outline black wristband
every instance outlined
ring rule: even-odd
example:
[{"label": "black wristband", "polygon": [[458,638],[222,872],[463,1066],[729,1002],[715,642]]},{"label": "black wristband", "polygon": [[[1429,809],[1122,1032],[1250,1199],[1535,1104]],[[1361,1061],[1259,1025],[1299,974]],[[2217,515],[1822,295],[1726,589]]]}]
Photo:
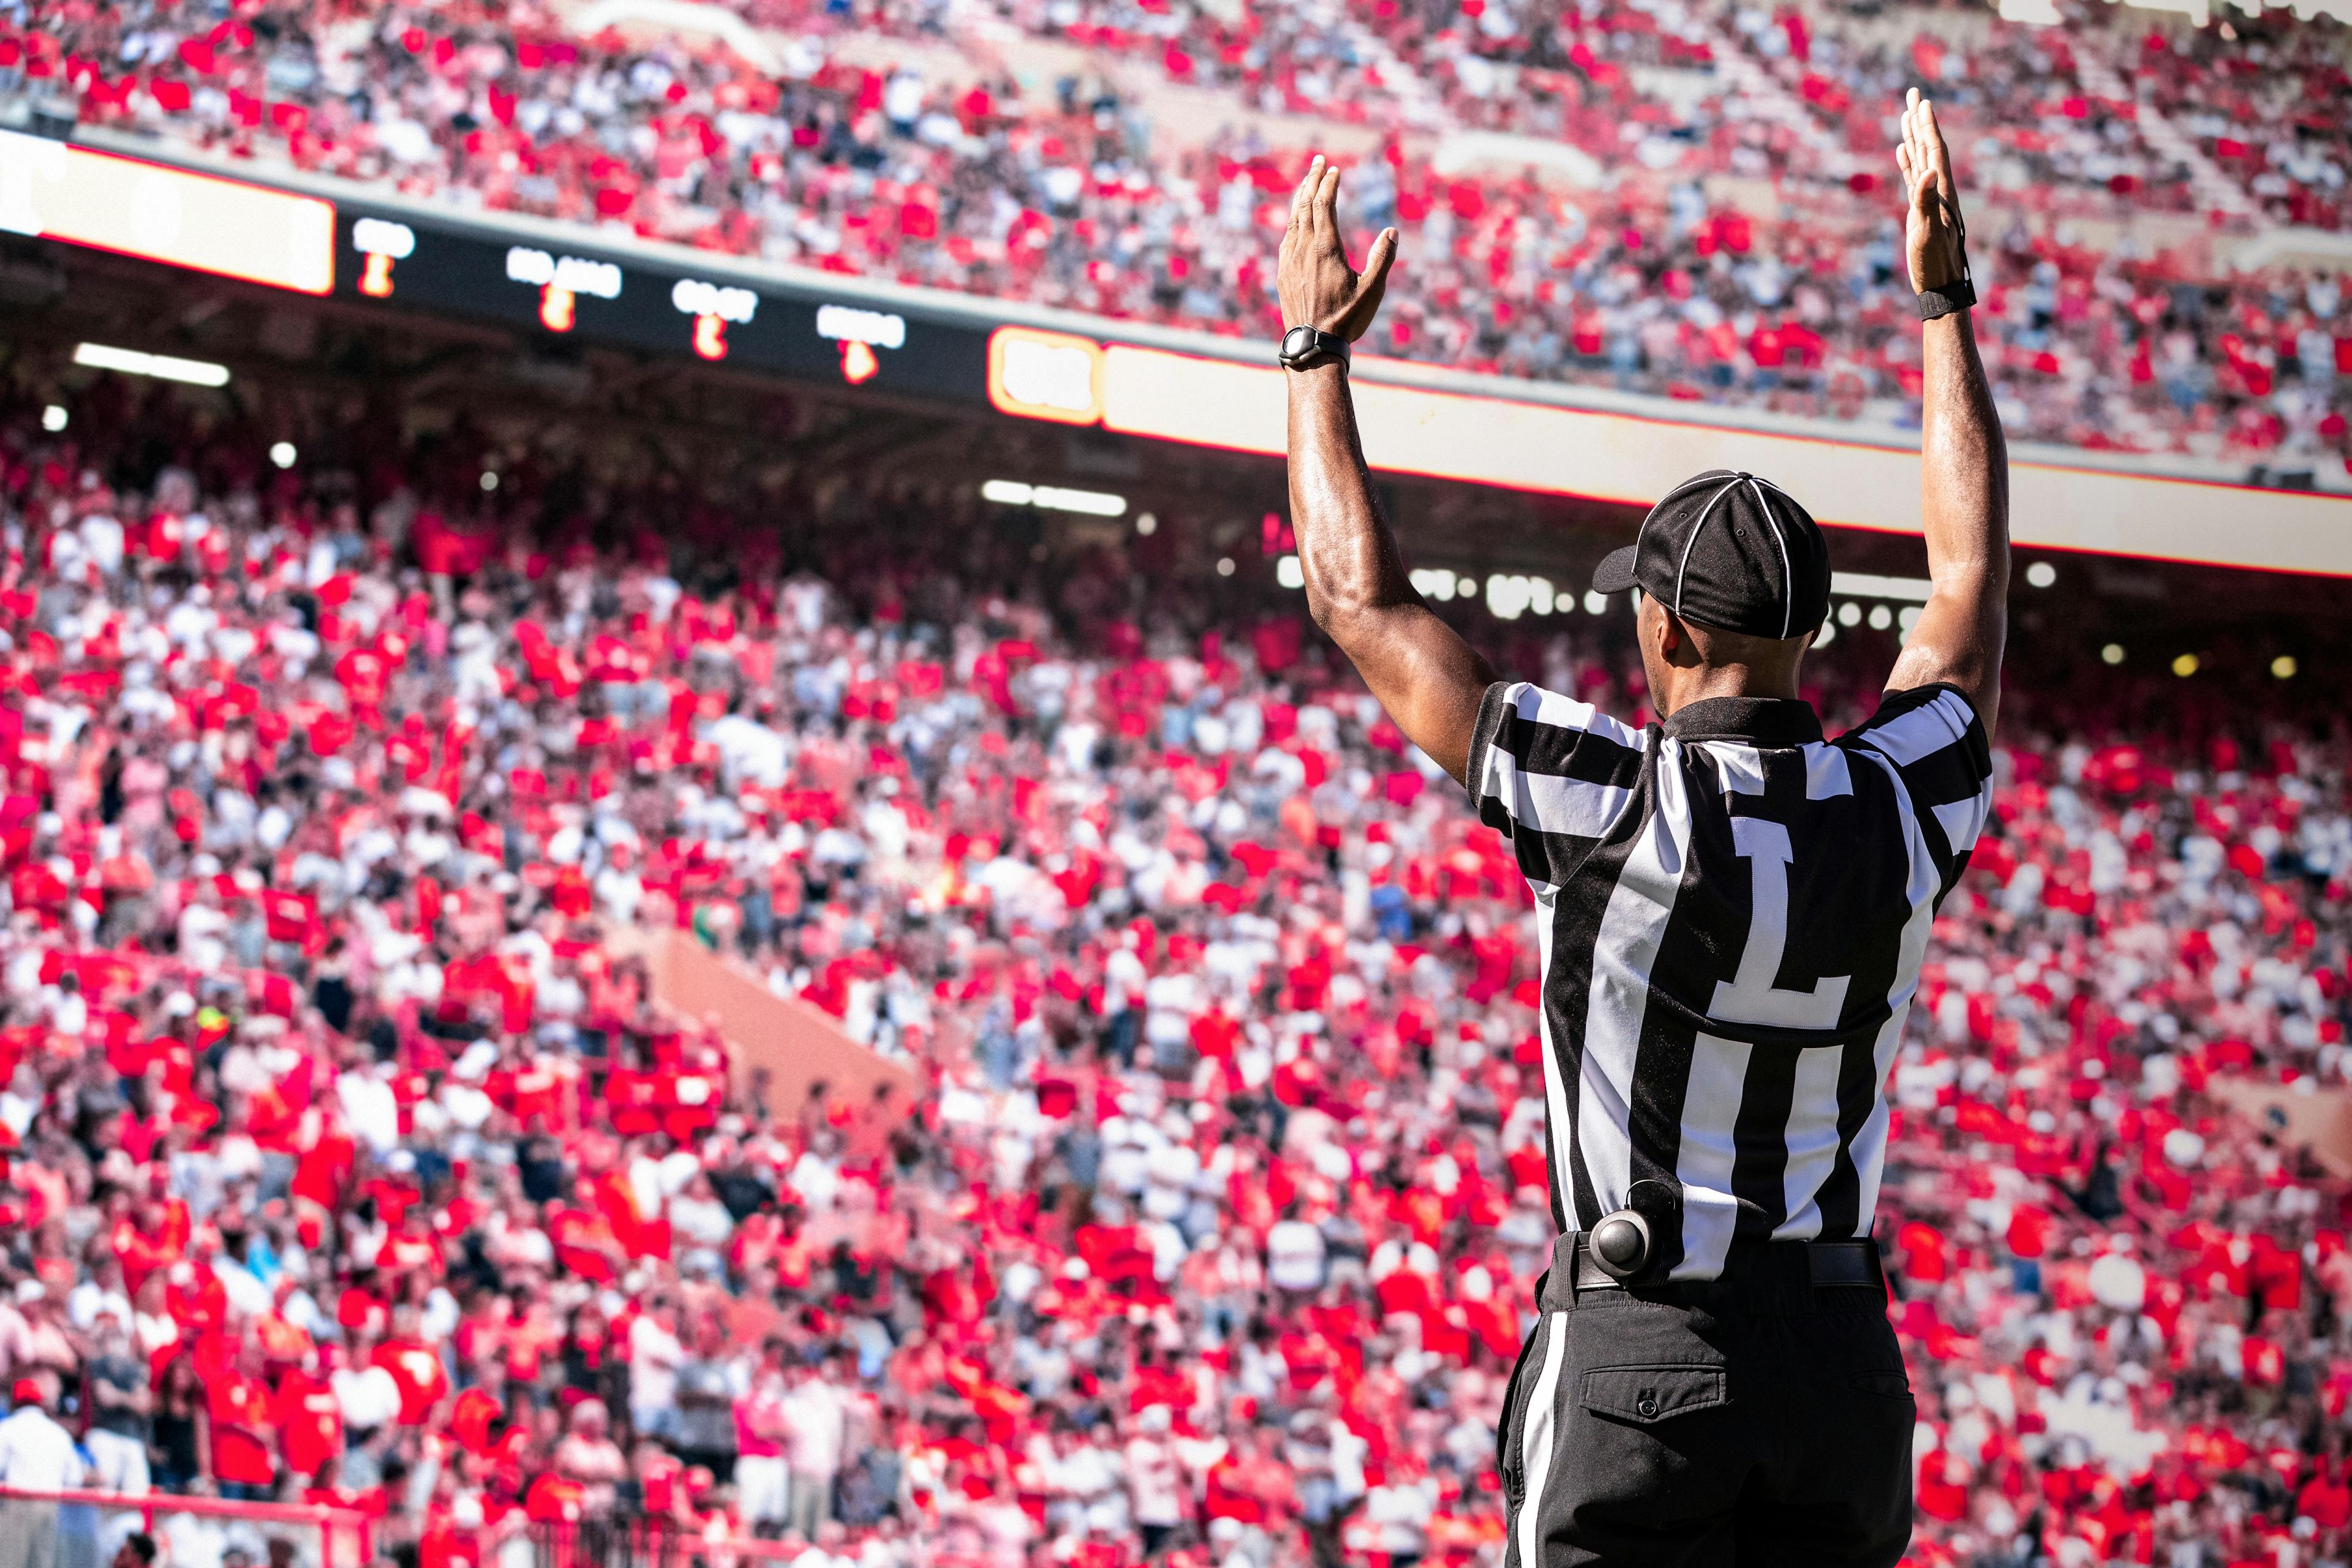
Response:
[{"label": "black wristband", "polygon": [[1916,295],[1917,313],[1922,321],[1931,321],[1971,307],[1978,301],[1971,279],[1964,273],[1961,278],[1939,288],[1923,290]]}]

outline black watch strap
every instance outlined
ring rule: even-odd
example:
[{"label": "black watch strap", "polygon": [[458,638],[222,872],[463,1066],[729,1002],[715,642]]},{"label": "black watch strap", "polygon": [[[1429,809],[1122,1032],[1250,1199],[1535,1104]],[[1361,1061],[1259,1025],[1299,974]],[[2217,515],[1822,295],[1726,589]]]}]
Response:
[{"label": "black watch strap", "polygon": [[1286,368],[1295,370],[1308,368],[1329,360],[1346,366],[1350,361],[1350,346],[1346,339],[1310,325],[1298,325],[1286,330],[1278,347],[1277,359]]},{"label": "black watch strap", "polygon": [[1964,274],[1961,278],[1937,289],[1923,290],[1916,295],[1917,312],[1921,321],[1931,321],[1972,307],[1978,300],[1970,279]]},{"label": "black watch strap", "polygon": [[1959,278],[1937,288],[1920,291],[1916,296],[1917,314],[1923,323],[1971,307],[1978,301],[1965,252],[1966,225],[1955,203],[1950,211],[1958,244],[1961,270]]}]

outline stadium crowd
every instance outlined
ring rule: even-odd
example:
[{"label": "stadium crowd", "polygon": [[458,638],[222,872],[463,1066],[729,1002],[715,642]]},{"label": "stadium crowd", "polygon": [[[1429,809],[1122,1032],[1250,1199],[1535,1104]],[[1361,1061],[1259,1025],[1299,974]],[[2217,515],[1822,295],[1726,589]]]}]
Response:
[{"label": "stadium crowd", "polygon": [[[2199,234],[2134,239],[2133,214],[2200,215],[2198,180],[2143,132],[2159,112],[2270,221],[2334,226],[2341,217],[2347,86],[2340,26],[2272,16],[2186,33],[2086,12],[2062,28],[2022,28],[1920,8],[1864,24],[1815,10],[1599,4],[1551,11],[1500,0],[1410,5],[1264,5],[1235,24],[1192,5],[1008,7],[995,24],[1145,63],[1230,110],[1286,109],[1380,132],[1348,188],[1362,225],[1401,226],[1403,261],[1376,347],[1388,354],[1479,370],[1879,424],[1916,420],[1917,373],[1885,165],[1886,123],[1907,81],[1928,81],[1948,107],[1979,216],[1979,323],[2011,437],[2336,474],[2351,454],[2352,307],[2333,271],[2232,270]],[[0,74],[75,95],[81,118],[478,205],[599,223],[730,252],[1227,332],[1275,334],[1271,255],[1304,152],[1276,151],[1188,99],[1183,127],[1103,79],[929,80],[912,66],[870,68],[830,57],[826,40],[856,29],[934,41],[948,22],[932,5],[751,6],[793,53],[780,74],[711,42],[572,36],[534,8],[293,1],[205,19],[154,0],[36,5],[0,16]],[[1465,166],[1440,157],[1449,135],[1497,131],[1576,149],[1594,173],[1583,188],[1494,155]],[[2086,87],[2075,54],[2103,59],[2107,97]],[[1756,73],[1744,91],[1726,73],[1734,55]]]},{"label": "stadium crowd", "polygon": [[[52,430],[20,404],[0,424],[5,648],[0,1228],[0,1480],[322,1503],[369,1514],[380,1554],[415,1568],[530,1562],[531,1531],[620,1513],[809,1567],[1499,1563],[1494,1424],[1549,1241],[1532,932],[1514,862],[1272,590],[1212,604],[1171,525],[1117,550],[1035,551],[1035,531],[941,487],[803,481],[749,496],[677,472],[590,468],[466,431],[404,441],[394,419],[355,424],[332,458],[268,467],[258,437],[98,382]],[[2341,723],[2211,684],[2099,668],[2079,679],[2022,680],[2005,706],[1996,826],[1943,913],[1893,1087],[1898,1111],[1879,1227],[1918,1409],[1918,1564],[2340,1564],[2352,1556],[2352,1270],[2346,1179],[2222,1100],[2226,1084],[2342,1091],[2352,821]],[[763,1100],[706,1021],[665,1013],[626,934],[685,930],[917,1076],[916,1100]],[[1644,693],[1618,633],[1574,613],[1473,629],[1504,665],[1639,720]],[[1865,712],[1891,646],[1864,630],[1822,652],[1814,694],[1834,721]],[[262,1563],[268,1532],[174,1518],[173,1563]]]}]

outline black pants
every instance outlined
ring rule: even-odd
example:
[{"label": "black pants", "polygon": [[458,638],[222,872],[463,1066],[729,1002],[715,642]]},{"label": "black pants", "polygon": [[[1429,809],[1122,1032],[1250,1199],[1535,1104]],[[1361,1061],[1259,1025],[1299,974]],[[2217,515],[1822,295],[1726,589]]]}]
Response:
[{"label": "black pants", "polygon": [[1892,1568],[1911,1539],[1914,1404],[1883,1300],[1875,1289],[1814,1289],[1801,1242],[1737,1247],[1724,1279],[1635,1289],[1574,1289],[1570,1238],[1563,1238],[1539,1293],[1542,1315],[1507,1388],[1497,1451],[1510,1525],[1504,1568]]}]

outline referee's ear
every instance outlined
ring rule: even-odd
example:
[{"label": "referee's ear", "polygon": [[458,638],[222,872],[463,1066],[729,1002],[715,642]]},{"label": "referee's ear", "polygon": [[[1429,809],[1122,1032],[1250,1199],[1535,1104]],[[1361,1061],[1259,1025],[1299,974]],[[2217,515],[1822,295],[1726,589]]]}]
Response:
[{"label": "referee's ear", "polygon": [[1656,652],[1668,666],[1695,665],[1703,662],[1699,647],[1687,624],[1665,604],[1644,595],[1644,604],[1654,604]]}]

